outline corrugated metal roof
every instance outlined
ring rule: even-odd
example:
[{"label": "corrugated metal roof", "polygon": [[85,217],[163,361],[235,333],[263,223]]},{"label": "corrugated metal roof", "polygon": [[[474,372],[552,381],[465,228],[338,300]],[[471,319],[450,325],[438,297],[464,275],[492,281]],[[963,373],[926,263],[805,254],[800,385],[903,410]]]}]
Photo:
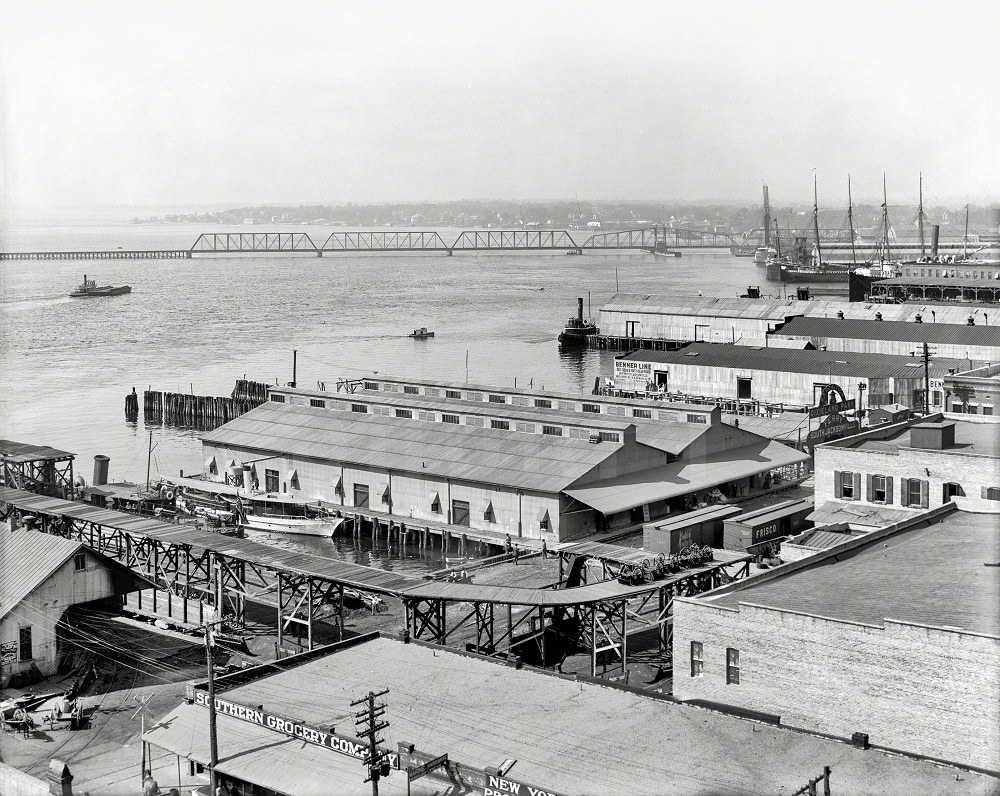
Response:
[{"label": "corrugated metal roof", "polygon": [[742,508],[726,504],[715,504],[661,520],[648,523],[646,527],[651,527],[657,532],[667,532],[674,530],[682,529],[711,520],[727,519],[741,514]]},{"label": "corrugated metal roof", "polygon": [[822,530],[814,530],[801,538],[796,544],[817,549],[826,549],[843,543],[855,537],[850,533]]},{"label": "corrugated metal roof", "polygon": [[[834,351],[807,351],[759,348],[727,344],[691,343],[677,351],[640,350],[623,355],[622,359],[667,364],[680,364],[707,367],[733,368],[743,371],[770,371],[864,378],[913,378],[924,373],[922,361],[916,357],[870,353]],[[987,364],[974,360],[933,357],[928,368],[931,377],[945,376],[951,370],[966,370]]]},{"label": "corrugated metal roof", "polygon": [[3,439],[0,439],[0,458],[15,462],[28,462],[49,459],[75,459],[75,454],[63,451],[46,446],[40,446]]},{"label": "corrugated metal roof", "polygon": [[732,521],[752,527],[756,527],[800,512],[812,507],[812,499],[800,499],[798,500],[788,500],[750,512],[741,515]]},{"label": "corrugated metal roof", "polygon": [[79,550],[84,546],[79,542],[40,532],[21,529],[10,531],[6,525],[0,525],[0,604],[0,620],[5,616]]},{"label": "corrugated metal roof", "polygon": [[882,321],[845,318],[797,317],[789,321],[780,329],[773,333],[774,337],[829,338],[893,341],[918,343],[991,346],[1000,347],[1000,325],[933,323],[929,322],[919,323],[900,321]]},{"label": "corrugated metal roof", "polygon": [[606,441],[596,444],[582,440],[373,415],[267,402],[204,436],[203,443],[323,460],[350,462],[364,466],[556,493],[592,470],[598,464],[621,449],[624,444]]},{"label": "corrugated metal roof", "polygon": [[976,514],[956,510],[915,527],[887,535],[877,531],[859,538],[860,546],[835,560],[822,553],[803,566],[783,572],[780,567],[770,579],[752,579],[711,599],[713,604],[736,607],[743,602],[880,626],[888,619],[954,628],[1000,636],[1000,568],[983,566],[1000,560],[1000,536],[997,532],[997,515]]},{"label": "corrugated metal roof", "polygon": [[809,460],[809,456],[775,441],[770,441],[740,448],[715,452],[698,461],[678,462],[632,474],[611,478],[565,490],[566,494],[607,515],[662,500],[708,489],[721,484],[776,468]]}]

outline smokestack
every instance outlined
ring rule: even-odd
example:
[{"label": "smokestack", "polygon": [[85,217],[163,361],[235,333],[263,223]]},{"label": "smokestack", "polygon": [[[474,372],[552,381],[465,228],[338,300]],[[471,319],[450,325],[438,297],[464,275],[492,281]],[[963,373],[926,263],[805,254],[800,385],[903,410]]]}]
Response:
[{"label": "smokestack", "polygon": [[937,257],[938,253],[938,249],[940,226],[934,223],[931,228],[931,257]]},{"label": "smokestack", "polygon": [[95,455],[94,460],[94,471],[93,482],[94,486],[99,486],[107,484],[109,461],[109,457],[105,455]]},{"label": "smokestack", "polygon": [[578,300],[578,320],[582,321],[584,317],[584,311],[583,309],[584,305],[584,301],[581,296]]}]

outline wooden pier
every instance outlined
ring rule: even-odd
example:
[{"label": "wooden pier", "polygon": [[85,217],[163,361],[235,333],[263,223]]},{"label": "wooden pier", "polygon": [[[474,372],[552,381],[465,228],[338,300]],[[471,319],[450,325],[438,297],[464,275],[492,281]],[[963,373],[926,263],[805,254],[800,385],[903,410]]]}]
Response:
[{"label": "wooden pier", "polygon": [[[230,396],[201,396],[190,394],[164,392],[147,389],[143,395],[143,414],[145,422],[172,425],[195,425],[200,427],[213,428],[236,418],[267,401],[268,385],[239,379]],[[126,420],[137,421],[138,399],[134,389],[132,393],[126,396],[125,403]]]},{"label": "wooden pier", "polygon": [[169,259],[189,259],[193,256],[191,250],[118,250],[94,251],[29,252],[0,252],[0,261],[35,261],[42,260],[55,261],[78,260],[125,260],[148,259],[152,260]]}]

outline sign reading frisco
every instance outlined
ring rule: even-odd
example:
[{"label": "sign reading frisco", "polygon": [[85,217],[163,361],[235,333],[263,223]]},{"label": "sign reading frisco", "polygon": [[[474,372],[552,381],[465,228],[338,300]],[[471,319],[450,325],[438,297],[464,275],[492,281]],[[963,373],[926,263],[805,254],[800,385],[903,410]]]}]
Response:
[{"label": "sign reading frisco", "polygon": [[628,391],[641,391],[646,390],[649,383],[653,381],[653,363],[628,360],[615,360],[614,367],[614,379],[616,388]]},{"label": "sign reading frisco", "polygon": [[[263,710],[234,703],[215,697],[215,709],[219,713],[239,719],[358,759],[365,759],[369,752],[369,746],[360,740],[311,727],[299,721],[285,718],[269,713]],[[206,692],[194,691],[194,703],[208,708],[209,702]],[[399,757],[397,753],[386,751],[384,757],[393,768],[399,769]]]}]

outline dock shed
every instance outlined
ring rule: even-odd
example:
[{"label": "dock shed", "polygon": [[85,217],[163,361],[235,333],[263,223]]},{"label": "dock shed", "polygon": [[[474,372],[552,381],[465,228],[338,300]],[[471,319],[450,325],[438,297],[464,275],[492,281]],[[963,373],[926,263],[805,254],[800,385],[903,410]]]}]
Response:
[{"label": "dock shed", "polygon": [[677,554],[685,547],[692,544],[706,545],[719,549],[722,545],[724,521],[742,513],[739,507],[726,504],[716,504],[674,517],[643,525],[643,549],[666,554]]},{"label": "dock shed", "polygon": [[790,500],[755,511],[724,519],[722,548],[732,550],[750,550],[760,545],[802,532],[813,524],[806,518],[814,509],[813,501],[806,499]]}]

